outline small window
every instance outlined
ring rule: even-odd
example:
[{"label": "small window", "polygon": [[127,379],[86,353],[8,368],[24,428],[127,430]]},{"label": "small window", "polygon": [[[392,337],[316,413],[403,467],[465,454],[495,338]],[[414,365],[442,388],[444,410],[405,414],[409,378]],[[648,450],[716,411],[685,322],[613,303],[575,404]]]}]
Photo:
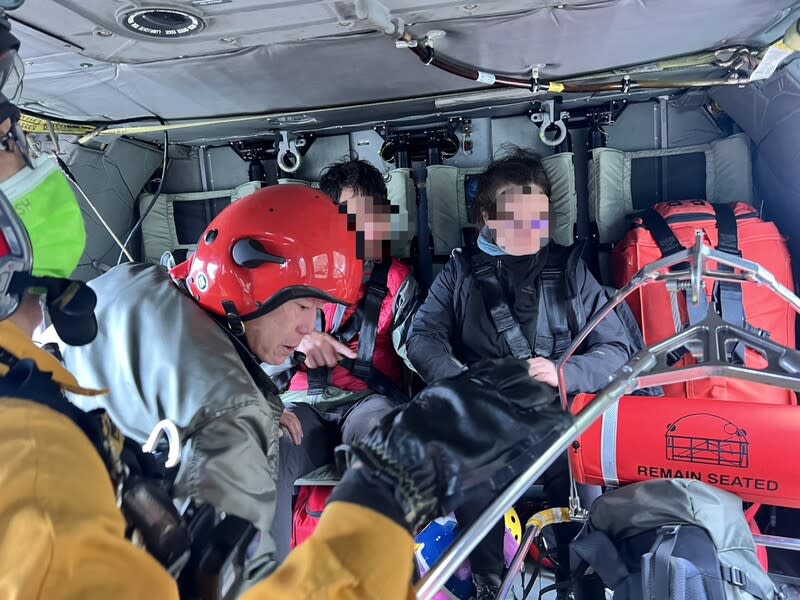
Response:
[{"label": "small window", "polygon": [[179,244],[193,244],[197,243],[204,230],[211,220],[219,214],[230,202],[230,196],[224,196],[217,198],[211,198],[203,200],[185,201],[177,201],[173,203],[174,215],[177,238]]},{"label": "small window", "polygon": [[475,223],[475,209],[478,191],[480,174],[469,174],[465,176],[464,184],[465,198],[465,205],[467,217],[470,223]]},{"label": "small window", "polygon": [[659,202],[699,199],[706,200],[706,170],[705,155],[702,151],[696,153],[658,157],[634,159],[631,164],[631,192],[635,210],[645,209]]}]

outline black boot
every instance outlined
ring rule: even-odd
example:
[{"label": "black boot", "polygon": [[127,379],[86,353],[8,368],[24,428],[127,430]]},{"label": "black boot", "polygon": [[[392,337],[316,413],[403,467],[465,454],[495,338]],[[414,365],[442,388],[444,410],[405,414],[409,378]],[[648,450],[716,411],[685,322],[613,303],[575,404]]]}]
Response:
[{"label": "black boot", "polygon": [[500,576],[496,575],[482,575],[474,574],[473,579],[476,589],[476,600],[494,600],[499,593],[501,582]]}]

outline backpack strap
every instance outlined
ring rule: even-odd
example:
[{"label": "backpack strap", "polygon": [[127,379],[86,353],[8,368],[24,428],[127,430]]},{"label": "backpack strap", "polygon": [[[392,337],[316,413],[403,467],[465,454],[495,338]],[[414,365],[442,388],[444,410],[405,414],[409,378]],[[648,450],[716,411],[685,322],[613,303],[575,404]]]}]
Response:
[{"label": "backpack strap", "polygon": [[[723,320],[741,328],[745,326],[745,319],[742,288],[740,283],[717,281],[716,286],[716,293]],[[738,229],[735,214],[730,204],[714,204],[713,207],[716,215],[718,231],[718,250],[730,254],[741,257],[738,239]],[[741,344],[737,344],[733,352],[744,362],[744,350]],[[733,268],[719,264],[718,271],[733,273]]]},{"label": "backpack strap", "polygon": [[611,539],[604,532],[595,530],[572,541],[569,546],[570,556],[570,565],[574,565],[573,569],[574,577],[580,578],[589,566],[598,575],[608,589],[614,590],[630,577],[630,573]]},{"label": "backpack strap", "polygon": [[532,357],[531,345],[523,333],[520,324],[509,306],[507,298],[497,277],[494,263],[479,260],[480,254],[473,254],[471,258],[471,270],[479,284],[483,296],[498,334],[502,335],[509,347],[514,358],[526,360]]},{"label": "backpack strap", "polygon": [[[642,216],[642,224],[649,232],[665,257],[685,249],[661,214],[653,208],[648,208]],[[738,253],[738,239],[735,216],[729,205],[715,205],[714,206],[720,243],[717,249]],[[720,295],[723,319],[727,321],[729,316],[733,319],[737,319],[737,314],[741,314],[741,321],[728,321],[743,326],[744,316],[740,284],[726,284],[725,292],[720,288],[716,288],[715,293]],[[690,327],[700,322],[708,315],[708,301],[705,294],[701,294],[698,303],[692,303],[684,291]],[[677,291],[670,291],[672,315],[677,333],[683,328],[677,304]],[[686,348],[673,353],[671,360],[678,362],[686,352]],[[734,349],[734,353],[743,360],[743,351],[740,344]],[[687,267],[685,262],[671,268],[675,271]],[[728,287],[729,285],[738,287],[738,304],[736,291]]]},{"label": "backpack strap", "polygon": [[[662,253],[662,256],[669,256],[685,249],[661,214],[651,207],[644,212],[641,217],[643,226],[650,232]],[[678,265],[673,268],[678,269],[682,265]]]},{"label": "backpack strap", "polygon": [[[642,221],[645,228],[650,232],[664,257],[677,253],[685,249],[676,236],[662,215],[653,208],[649,208],[643,214]],[[698,304],[691,303],[686,295],[686,307],[690,325],[694,325],[704,319],[708,313],[708,303],[705,295],[701,295]],[[683,328],[677,308],[676,301],[676,291],[671,292],[673,307],[673,318],[678,332]],[[682,263],[671,268],[675,271],[687,267],[686,263]]]},{"label": "backpack strap", "polygon": [[737,568],[726,564],[720,561],[720,570],[722,578],[727,582],[732,585],[740,588],[751,595],[758,600],[768,600],[774,596],[774,594],[762,589],[758,584],[748,577],[746,573]]},{"label": "backpack strap", "polygon": [[[671,560],[682,525],[668,525],[659,528],[657,539],[648,553],[642,556],[642,591],[644,600],[659,600],[671,598],[669,594],[672,567]],[[719,561],[720,573],[722,579],[731,585],[740,588],[758,600],[768,600],[773,596],[766,590],[762,589],[760,585],[747,576],[745,572],[738,568]]]},{"label": "backpack strap", "polygon": [[644,600],[669,600],[670,596],[670,583],[671,561],[678,537],[682,525],[670,525],[659,528],[656,540],[649,552],[643,555],[641,559],[642,569],[642,596]]}]

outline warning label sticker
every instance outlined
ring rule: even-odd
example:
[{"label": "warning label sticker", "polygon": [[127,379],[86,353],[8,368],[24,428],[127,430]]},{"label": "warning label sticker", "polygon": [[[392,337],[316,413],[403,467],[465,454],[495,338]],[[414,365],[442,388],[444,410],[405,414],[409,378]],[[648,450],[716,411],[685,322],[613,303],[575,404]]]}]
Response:
[{"label": "warning label sticker", "polygon": [[25,132],[32,133],[48,133],[52,132],[57,135],[85,135],[94,131],[96,127],[92,125],[79,125],[44,119],[32,115],[22,114],[19,122],[20,126]]},{"label": "warning label sticker", "polygon": [[780,487],[779,482],[774,480],[710,472],[704,473],[700,471],[687,469],[675,469],[659,466],[637,465],[637,475],[647,478],[665,478],[669,479],[676,478],[693,479],[717,486],[725,486],[751,490],[779,491]]}]

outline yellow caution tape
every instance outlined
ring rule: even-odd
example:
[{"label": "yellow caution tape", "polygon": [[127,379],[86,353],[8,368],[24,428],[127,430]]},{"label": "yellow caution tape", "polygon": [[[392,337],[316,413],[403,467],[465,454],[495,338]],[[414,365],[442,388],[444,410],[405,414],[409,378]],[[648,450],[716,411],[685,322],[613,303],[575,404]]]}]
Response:
[{"label": "yellow caution tape", "polygon": [[92,125],[83,125],[71,124],[58,121],[45,119],[27,114],[22,114],[19,123],[21,127],[25,132],[32,133],[41,133],[48,134],[52,131],[55,135],[85,135],[91,132],[95,131],[96,127]]}]

